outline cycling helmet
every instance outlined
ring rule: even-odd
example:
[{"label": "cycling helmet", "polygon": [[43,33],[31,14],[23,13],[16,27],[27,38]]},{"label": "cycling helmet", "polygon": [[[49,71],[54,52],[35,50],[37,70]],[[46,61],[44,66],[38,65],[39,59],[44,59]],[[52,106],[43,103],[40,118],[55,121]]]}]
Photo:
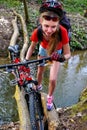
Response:
[{"label": "cycling helmet", "polygon": [[43,12],[51,11],[55,13],[61,18],[62,18],[63,14],[62,4],[58,1],[54,0],[45,0],[47,1],[43,2],[39,10],[40,13],[45,13]]}]

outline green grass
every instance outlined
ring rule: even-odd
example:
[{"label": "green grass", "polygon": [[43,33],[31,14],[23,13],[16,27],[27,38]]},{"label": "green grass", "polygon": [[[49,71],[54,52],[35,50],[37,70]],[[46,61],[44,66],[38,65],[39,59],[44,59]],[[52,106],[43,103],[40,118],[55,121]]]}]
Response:
[{"label": "green grass", "polygon": [[63,0],[61,1],[64,1],[64,7],[67,11],[71,12],[82,13],[83,11],[83,10],[87,9],[87,0],[65,0],[66,1]]},{"label": "green grass", "polygon": [[4,5],[5,7],[9,7],[13,8],[20,7],[21,3],[19,0],[0,0],[0,5]]},{"label": "green grass", "polygon": [[[69,12],[73,12],[82,13],[83,11],[83,10],[87,9],[87,0],[61,0],[63,4],[65,9]],[[3,4],[8,7],[20,7],[21,3],[20,0],[0,0],[0,4]],[[40,4],[42,1],[43,0],[38,0],[38,4]],[[25,0],[28,2],[29,2],[29,0]]]}]

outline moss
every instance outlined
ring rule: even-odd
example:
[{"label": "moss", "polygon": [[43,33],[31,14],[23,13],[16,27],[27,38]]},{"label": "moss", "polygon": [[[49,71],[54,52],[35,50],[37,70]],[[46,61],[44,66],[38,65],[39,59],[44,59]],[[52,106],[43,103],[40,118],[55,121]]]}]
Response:
[{"label": "moss", "polygon": [[82,122],[83,122],[87,121],[87,115],[84,115],[82,118]]},{"label": "moss", "polygon": [[[85,89],[84,90],[81,94],[80,99],[80,100],[77,104],[73,105],[68,111],[70,111],[70,117],[74,117],[79,116],[77,115],[81,116],[81,121],[83,122],[87,121],[87,88]],[[80,114],[81,115],[79,115],[79,114]]]},{"label": "moss", "polygon": [[80,96],[79,101],[81,101],[87,99],[87,86],[82,92]]}]

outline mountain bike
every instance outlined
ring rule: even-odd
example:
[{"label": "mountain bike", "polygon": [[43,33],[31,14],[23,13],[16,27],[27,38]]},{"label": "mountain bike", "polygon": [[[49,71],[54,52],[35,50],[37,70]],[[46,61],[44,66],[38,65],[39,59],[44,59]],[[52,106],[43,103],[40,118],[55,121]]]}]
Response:
[{"label": "mountain bike", "polygon": [[[38,85],[38,82],[33,78],[31,73],[31,69],[35,69],[33,67],[33,63],[35,67],[36,66],[37,66],[41,64],[46,64],[50,59],[50,57],[44,58],[39,60],[35,60],[25,61],[21,62],[19,57],[20,53],[20,50],[18,45],[13,45],[15,46],[9,46],[8,49],[10,53],[11,62],[10,64],[0,65],[0,69],[6,69],[4,70],[10,73],[13,73],[15,76],[15,80],[12,82],[16,82],[14,83],[18,84],[19,88],[23,87],[25,92],[25,96],[27,104],[27,105],[29,112],[31,128],[33,130],[45,130],[45,126],[45,125],[47,121],[45,120],[44,122],[44,112],[41,99],[41,94],[39,90],[38,89],[34,89],[33,86],[36,85],[34,86]],[[31,65],[32,67],[29,66]],[[47,127],[46,129],[47,130]]]}]

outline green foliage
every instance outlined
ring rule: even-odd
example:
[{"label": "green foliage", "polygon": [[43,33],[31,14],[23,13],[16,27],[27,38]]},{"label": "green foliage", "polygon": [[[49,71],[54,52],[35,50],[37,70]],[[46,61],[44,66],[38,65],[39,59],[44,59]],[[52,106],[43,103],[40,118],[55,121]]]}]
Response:
[{"label": "green foliage", "polygon": [[4,6],[11,7],[16,7],[14,8],[19,7],[20,7],[21,3],[19,0],[0,0],[0,4],[2,5],[3,3]]},{"label": "green foliage", "polygon": [[[87,47],[87,35],[86,31],[82,28],[78,29],[79,28],[74,25],[72,25],[72,31],[73,29],[71,41],[70,47],[71,45],[71,50],[82,49]],[[66,0],[61,0],[64,6],[64,8],[67,12],[71,13],[69,12],[74,13],[79,13],[83,15],[85,9],[87,9],[87,0],[68,0],[64,1]],[[15,8],[17,11],[18,12],[24,17],[24,8],[23,3],[22,1],[24,0],[0,0],[0,5],[5,5],[6,7]],[[34,9],[33,9],[30,7],[28,7],[29,17],[30,21],[28,25],[27,23],[28,33],[29,31],[29,36],[31,35],[32,31],[36,26],[37,28],[37,22],[39,13],[38,10]],[[38,3],[39,6],[43,0],[36,0],[34,1]],[[32,2],[32,0],[25,0],[28,2]]]},{"label": "green foliage", "polygon": [[87,9],[87,0],[65,0],[67,1],[63,1],[64,5],[64,9],[65,7],[67,11],[71,12],[75,12],[80,13],[78,12],[82,13],[83,11],[83,10]]},{"label": "green foliage", "polygon": [[[79,13],[83,12],[83,10],[87,9],[87,0],[61,0],[63,4],[65,9],[70,12],[81,12]],[[9,7],[14,7],[18,6],[19,7],[22,2],[22,0],[0,0],[0,4],[4,4],[6,6],[7,5]],[[35,1],[39,4],[41,4],[43,0],[37,0]],[[31,2],[28,0],[27,0],[27,2]]]},{"label": "green foliage", "polygon": [[41,4],[43,0],[37,0],[38,4]]},{"label": "green foliage", "polygon": [[33,29],[37,27],[37,23],[39,14],[38,10],[33,9],[32,11],[31,8],[28,8],[29,16],[30,17],[30,21],[27,27],[29,33],[29,37],[30,36],[33,30]]},{"label": "green foliage", "polygon": [[74,25],[72,27],[73,32],[72,32],[71,45],[70,43],[71,49],[72,50],[77,50],[75,49],[80,50],[81,50],[85,48],[86,48],[87,44],[86,40],[87,42],[87,34],[85,29],[83,28],[79,28]]}]

